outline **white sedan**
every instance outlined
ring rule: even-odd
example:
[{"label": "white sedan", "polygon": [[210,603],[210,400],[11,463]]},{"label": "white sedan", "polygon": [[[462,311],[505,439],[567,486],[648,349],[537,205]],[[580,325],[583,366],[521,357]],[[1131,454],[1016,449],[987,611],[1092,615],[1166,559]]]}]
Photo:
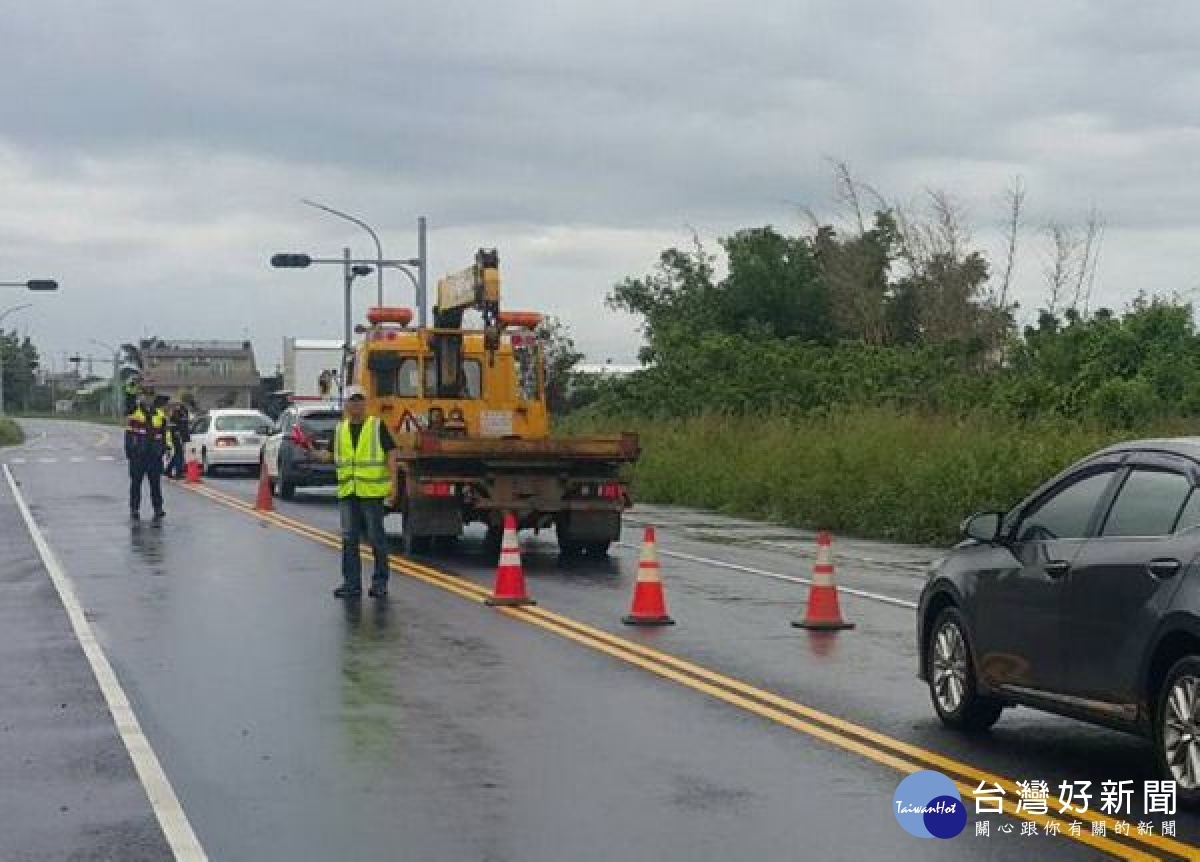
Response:
[{"label": "white sedan", "polygon": [[272,430],[273,424],[270,418],[260,411],[230,408],[213,410],[193,422],[191,433],[191,447],[197,452],[205,474],[212,476],[218,467],[247,467],[257,469],[263,442]]}]

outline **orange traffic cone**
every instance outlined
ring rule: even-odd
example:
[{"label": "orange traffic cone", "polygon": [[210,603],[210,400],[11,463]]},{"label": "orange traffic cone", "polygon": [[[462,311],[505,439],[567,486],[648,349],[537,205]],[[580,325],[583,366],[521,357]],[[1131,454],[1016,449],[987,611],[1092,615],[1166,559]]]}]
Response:
[{"label": "orange traffic cone", "polygon": [[537,604],[527,594],[516,529],[516,518],[510,513],[506,513],[504,519],[504,527],[501,552],[497,568],[493,594],[484,602],[491,606],[520,606]]},{"label": "orange traffic cone", "polygon": [[832,557],[832,539],[829,531],[822,531],[818,534],[817,545],[817,555],[814,567],[805,619],[793,621],[792,625],[801,628],[828,631],[854,628],[854,624],[845,621],[842,617],[839,605],[837,589],[834,580],[835,569]]},{"label": "orange traffic cone", "polygon": [[621,619],[627,625],[647,626],[670,625],[675,621],[667,614],[664,591],[657,559],[655,528],[648,525],[645,530],[635,589],[630,613]]},{"label": "orange traffic cone", "polygon": [[260,470],[260,478],[258,486],[255,507],[256,511],[266,512],[270,512],[274,511],[273,500],[267,468],[264,463]]},{"label": "orange traffic cone", "polygon": [[201,483],[201,463],[193,458],[190,450],[185,465],[185,479],[188,484],[196,484]]}]

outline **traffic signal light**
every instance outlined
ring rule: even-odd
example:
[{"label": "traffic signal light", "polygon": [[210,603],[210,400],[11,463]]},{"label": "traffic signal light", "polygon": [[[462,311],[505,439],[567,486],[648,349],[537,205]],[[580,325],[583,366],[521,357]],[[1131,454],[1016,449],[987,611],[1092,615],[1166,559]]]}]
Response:
[{"label": "traffic signal light", "polygon": [[271,256],[271,266],[277,268],[308,268],[312,263],[312,257],[306,254],[294,253],[282,253]]}]

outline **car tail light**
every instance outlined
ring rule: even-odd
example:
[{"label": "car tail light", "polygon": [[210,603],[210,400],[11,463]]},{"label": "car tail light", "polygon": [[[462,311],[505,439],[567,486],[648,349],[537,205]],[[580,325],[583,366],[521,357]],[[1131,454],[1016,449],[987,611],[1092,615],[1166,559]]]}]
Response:
[{"label": "car tail light", "polygon": [[214,445],[219,448],[230,447],[239,445],[236,437],[218,437],[216,440]]},{"label": "car tail light", "polygon": [[298,425],[293,427],[289,439],[294,443],[306,449],[311,447],[313,441]]},{"label": "car tail light", "polygon": [[599,488],[599,496],[604,499],[609,500],[621,500],[624,496],[625,490],[622,484],[618,482],[605,482]]},{"label": "car tail light", "polygon": [[420,495],[428,497],[446,498],[454,495],[455,487],[453,484],[444,482],[424,482],[419,485]]}]

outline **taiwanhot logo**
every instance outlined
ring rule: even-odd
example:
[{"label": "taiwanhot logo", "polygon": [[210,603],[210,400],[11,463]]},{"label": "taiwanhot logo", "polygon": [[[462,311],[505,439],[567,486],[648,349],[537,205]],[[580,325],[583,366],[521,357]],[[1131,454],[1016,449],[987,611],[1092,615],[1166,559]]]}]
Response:
[{"label": "taiwanhot logo", "polygon": [[943,774],[929,769],[908,776],[900,784],[895,792],[893,807],[897,821],[908,832],[916,837],[950,839],[960,834],[966,826],[967,817],[966,808],[953,781]]}]

